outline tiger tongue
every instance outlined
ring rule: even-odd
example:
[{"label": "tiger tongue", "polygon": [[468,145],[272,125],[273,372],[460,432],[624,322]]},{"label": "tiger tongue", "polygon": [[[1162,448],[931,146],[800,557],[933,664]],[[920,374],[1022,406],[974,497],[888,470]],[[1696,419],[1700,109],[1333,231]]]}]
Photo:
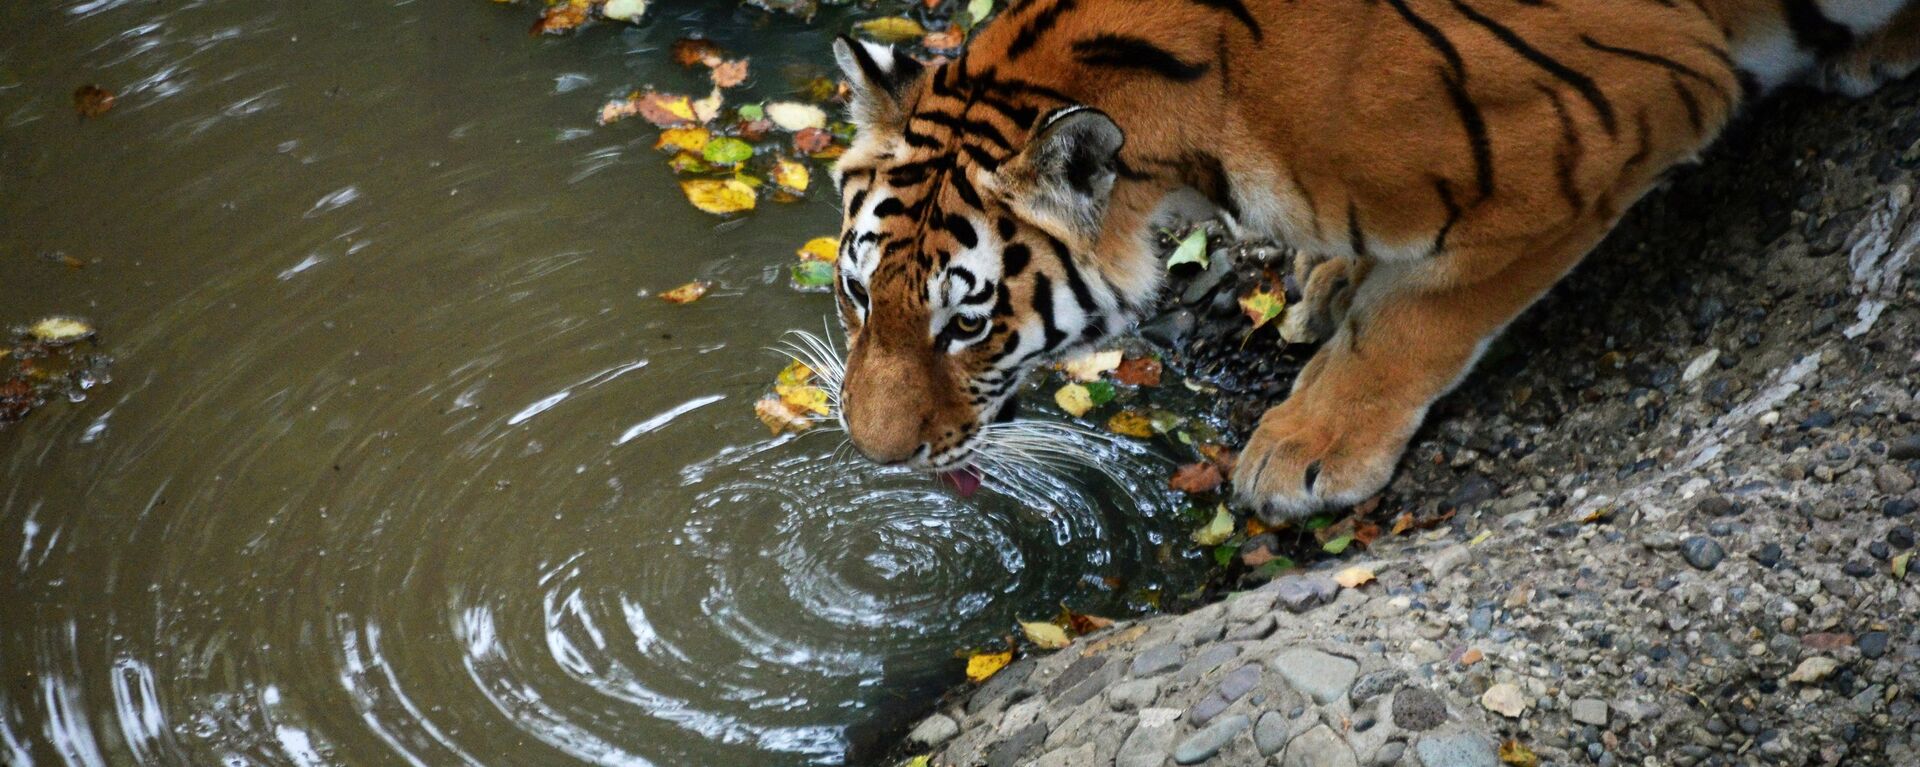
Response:
[{"label": "tiger tongue", "polygon": [[940,479],[945,483],[953,486],[962,498],[971,498],[981,486],[983,477],[979,470],[969,466],[939,474]]}]

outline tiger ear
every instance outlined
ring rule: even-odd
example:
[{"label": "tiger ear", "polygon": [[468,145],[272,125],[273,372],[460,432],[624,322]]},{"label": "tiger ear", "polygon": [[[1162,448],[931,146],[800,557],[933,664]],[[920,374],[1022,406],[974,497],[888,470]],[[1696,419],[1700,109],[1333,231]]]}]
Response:
[{"label": "tiger ear", "polygon": [[1092,107],[1076,106],[1059,109],[1044,118],[1026,146],[1004,172],[1034,215],[1050,219],[1081,242],[1089,244],[1099,236],[1106,209],[1121,166],[1119,155],[1125,141],[1124,132],[1108,115]]},{"label": "tiger ear", "polygon": [[885,129],[897,127],[904,117],[904,99],[925,72],[925,66],[910,56],[896,52],[894,48],[857,40],[843,35],[834,40],[833,51],[836,62],[851,85],[852,97],[850,112],[856,126],[862,130]]}]

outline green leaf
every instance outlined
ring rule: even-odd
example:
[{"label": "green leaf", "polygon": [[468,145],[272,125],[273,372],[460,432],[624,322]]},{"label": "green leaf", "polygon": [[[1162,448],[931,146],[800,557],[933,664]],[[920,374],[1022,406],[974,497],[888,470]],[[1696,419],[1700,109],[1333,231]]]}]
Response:
[{"label": "green leaf", "polygon": [[1224,542],[1232,536],[1236,527],[1234,518],[1223,503],[1217,509],[1214,515],[1207,525],[1194,533],[1193,538],[1195,542],[1202,546],[1215,546]]},{"label": "green leaf", "polygon": [[1234,559],[1237,553],[1238,546],[1234,544],[1228,543],[1216,547],[1213,551],[1213,558],[1219,567],[1228,567]]},{"label": "green leaf", "polygon": [[764,106],[760,104],[750,104],[739,107],[738,114],[741,119],[747,121],[755,121],[764,119],[766,115]]},{"label": "green leaf", "polygon": [[1254,572],[1257,576],[1270,579],[1295,568],[1296,564],[1289,558],[1284,556],[1277,556],[1259,568]]},{"label": "green leaf", "polygon": [[968,4],[966,9],[971,25],[979,25],[993,10],[994,5],[993,0],[972,0]]},{"label": "green leaf", "polygon": [[930,755],[920,755],[902,764],[902,767],[931,767]]},{"label": "green leaf", "polygon": [[1113,400],[1116,395],[1115,387],[1109,382],[1102,380],[1084,384],[1090,396],[1091,400],[1096,407],[1103,405]]},{"label": "green leaf", "polygon": [[1354,536],[1350,534],[1337,537],[1327,541],[1323,544],[1322,548],[1326,553],[1337,555],[1343,552],[1354,541]]},{"label": "green leaf", "polygon": [[1207,247],[1206,229],[1196,228],[1176,248],[1165,264],[1170,272],[1174,267],[1184,264],[1196,264],[1202,269],[1208,268],[1210,263]]},{"label": "green leaf", "polygon": [[810,259],[794,264],[791,269],[793,286],[799,289],[811,291],[824,289],[831,286],[834,276],[834,266],[826,262]]},{"label": "green leaf", "polygon": [[711,140],[703,150],[703,157],[710,162],[720,165],[734,165],[750,159],[754,153],[753,146],[744,140],[731,137],[722,137]]},{"label": "green leaf", "polygon": [[1907,574],[1912,556],[1912,552],[1906,552],[1895,557],[1892,561],[1892,574],[1898,580],[1904,580]]},{"label": "green leaf", "polygon": [[1310,531],[1323,529],[1330,526],[1334,523],[1334,519],[1332,515],[1323,514],[1311,517],[1305,524],[1305,528]]}]

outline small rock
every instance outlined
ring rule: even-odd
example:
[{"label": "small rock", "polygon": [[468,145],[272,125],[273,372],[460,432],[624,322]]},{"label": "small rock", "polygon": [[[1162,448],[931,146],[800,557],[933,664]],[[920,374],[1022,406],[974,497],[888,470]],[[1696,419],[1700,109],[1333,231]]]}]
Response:
[{"label": "small rock", "polygon": [[1185,656],[1179,647],[1169,644],[1163,644],[1146,650],[1135,658],[1131,666],[1131,672],[1134,677],[1145,677],[1162,673],[1179,665]]},{"label": "small rock", "polygon": [[1424,562],[1425,567],[1431,572],[1435,580],[1439,580],[1468,562],[1471,556],[1471,552],[1466,545],[1455,544],[1434,554]]},{"label": "small rock", "polygon": [[1693,359],[1687,366],[1682,374],[1681,379],[1683,383],[1691,383],[1710,371],[1719,358],[1721,353],[1718,349],[1711,349]]},{"label": "small rock", "polygon": [[1510,683],[1499,683],[1488,688],[1481,698],[1482,707],[1509,718],[1520,718],[1531,702],[1518,686]]},{"label": "small rock", "polygon": [[1262,756],[1269,756],[1276,753],[1286,746],[1291,738],[1291,725],[1283,715],[1276,711],[1268,711],[1261,715],[1254,728],[1254,738],[1257,749]]},{"label": "small rock", "polygon": [[1682,555],[1689,564],[1698,570],[1707,571],[1713,570],[1725,557],[1724,549],[1711,538],[1704,536],[1691,536],[1683,542],[1681,548]]},{"label": "small rock", "polygon": [[1892,547],[1902,550],[1906,550],[1914,547],[1916,542],[1914,531],[1909,527],[1903,525],[1895,527],[1888,532],[1885,539]]},{"label": "small rock", "polygon": [[1396,669],[1388,669],[1367,674],[1357,680],[1350,693],[1350,698],[1356,705],[1393,690],[1403,684],[1407,678],[1406,672]]},{"label": "small rock", "polygon": [[1162,682],[1157,679],[1133,679],[1114,685],[1107,693],[1108,706],[1115,711],[1125,712],[1145,708],[1158,697]]},{"label": "small rock", "polygon": [[1883,464],[1876,469],[1874,477],[1875,486],[1880,492],[1890,495],[1900,495],[1912,490],[1915,485],[1915,479],[1905,471],[1892,464]]},{"label": "small rock", "polygon": [[956,736],[959,732],[959,725],[952,718],[941,713],[935,713],[916,725],[908,735],[908,741],[927,747],[937,746]]},{"label": "small rock", "polygon": [[1380,746],[1368,760],[1371,767],[1391,767],[1400,764],[1406,748],[1406,743],[1398,741],[1392,741]]},{"label": "small rock", "polygon": [[1885,517],[1892,518],[1899,518],[1911,515],[1920,508],[1920,504],[1911,499],[1903,498],[1893,498],[1884,502],[1882,506],[1882,512]]},{"label": "small rock", "polygon": [[1447,720],[1448,712],[1443,699],[1437,694],[1423,687],[1406,687],[1395,694],[1391,705],[1392,721],[1395,726],[1411,732],[1419,732],[1429,730],[1439,726]]},{"label": "small rock", "polygon": [[1877,659],[1883,656],[1888,648],[1890,637],[1887,631],[1870,631],[1862,634],[1858,640],[1858,646],[1863,656],[1869,659]]},{"label": "small rock", "polygon": [[1045,723],[1036,722],[1024,728],[992,748],[987,754],[986,763],[989,767],[1011,767],[1028,761],[1027,754],[1042,744],[1048,733],[1048,727]]},{"label": "small rock", "polygon": [[1820,410],[1812,413],[1798,425],[1801,432],[1830,427],[1835,423],[1836,419],[1834,415],[1828,411]]},{"label": "small rock", "polygon": [[1834,659],[1822,656],[1814,656],[1803,660],[1796,669],[1785,678],[1788,683],[1809,684],[1818,682],[1826,678],[1839,668],[1840,664]]},{"label": "small rock", "polygon": [[1863,562],[1856,560],[1852,560],[1845,563],[1842,567],[1842,572],[1847,575],[1856,578],[1866,578],[1871,576],[1874,572],[1872,567]]},{"label": "small rock", "polygon": [[1262,588],[1272,590],[1277,596],[1278,602],[1292,613],[1302,613],[1331,601],[1339,592],[1339,585],[1330,578],[1322,576],[1288,576],[1276,580]]},{"label": "small rock", "polygon": [[1781,547],[1776,543],[1767,543],[1749,554],[1750,559],[1766,568],[1772,568],[1780,562],[1783,554]]},{"label": "small rock", "polygon": [[1499,488],[1488,478],[1478,473],[1474,473],[1467,476],[1462,482],[1441,504],[1441,509],[1465,509],[1495,497],[1499,494]]},{"label": "small rock", "polygon": [[1252,725],[1248,716],[1236,714],[1216,721],[1185,739],[1173,748],[1173,756],[1177,764],[1186,765],[1196,764],[1211,758],[1230,740]]},{"label": "small rock", "polygon": [[1276,655],[1269,661],[1271,666],[1296,689],[1310,696],[1317,702],[1324,705],[1345,696],[1358,671],[1358,665],[1355,661],[1316,650],[1302,648],[1286,650]]},{"label": "small rock", "polygon": [[1605,701],[1593,698],[1584,698],[1573,701],[1570,708],[1570,715],[1574,721],[1599,727],[1605,727],[1608,722],[1608,707]]},{"label": "small rock", "polygon": [[[1125,739],[1116,758],[1116,767],[1163,767],[1177,735],[1177,728],[1166,722],[1150,725],[1143,711],[1142,720]],[[1169,710],[1175,717],[1180,713],[1176,710]]]},{"label": "small rock", "polygon": [[1350,745],[1324,723],[1291,740],[1280,763],[1282,767],[1357,767],[1358,763]]},{"label": "small rock", "polygon": [[1463,731],[1453,731],[1445,733],[1436,733],[1422,738],[1415,744],[1415,752],[1424,767],[1498,767],[1501,763],[1493,746],[1484,736]]},{"label": "small rock", "polygon": [[1920,433],[1895,440],[1888,444],[1888,457],[1894,460],[1902,461],[1920,459]]}]

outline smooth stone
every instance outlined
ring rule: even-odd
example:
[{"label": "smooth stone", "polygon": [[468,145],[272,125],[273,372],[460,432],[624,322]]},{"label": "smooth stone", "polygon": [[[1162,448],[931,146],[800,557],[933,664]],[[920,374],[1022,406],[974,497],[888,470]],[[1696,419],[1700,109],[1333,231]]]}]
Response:
[{"label": "smooth stone", "polygon": [[1413,732],[1422,732],[1439,726],[1447,720],[1448,712],[1444,700],[1437,694],[1423,687],[1407,687],[1396,693],[1392,702],[1391,711],[1393,724],[1401,729]]},{"label": "smooth stone", "polygon": [[1351,660],[1316,650],[1300,648],[1287,650],[1275,655],[1269,662],[1276,671],[1294,687],[1323,705],[1339,699],[1346,695],[1358,672],[1358,664]]},{"label": "smooth stone", "polygon": [[1037,666],[1031,662],[1024,662],[1011,665],[1003,669],[985,682],[968,700],[966,706],[966,713],[973,716],[994,707],[1003,700],[1014,697]]},{"label": "smooth stone", "polygon": [[1183,765],[1197,764],[1213,757],[1230,740],[1252,725],[1248,716],[1236,714],[1216,721],[1182,741],[1174,748],[1173,755],[1176,763]]},{"label": "smooth stone", "polygon": [[1131,674],[1135,677],[1147,677],[1167,671],[1179,665],[1185,657],[1181,648],[1170,644],[1164,644],[1146,650],[1134,659],[1131,668]]},{"label": "smooth stone", "polygon": [[1228,605],[1227,614],[1229,619],[1236,623],[1243,623],[1255,620],[1268,614],[1273,610],[1276,598],[1275,594],[1265,592],[1253,591],[1236,596]]},{"label": "smooth stone", "polygon": [[1888,445],[1888,457],[1894,460],[1909,460],[1920,459],[1920,433],[1895,440]]},{"label": "smooth stone", "polygon": [[1698,570],[1707,571],[1713,570],[1725,557],[1724,549],[1711,538],[1703,536],[1693,536],[1686,539],[1681,546],[1682,555],[1689,564]]},{"label": "smooth stone", "polygon": [[1493,746],[1483,736],[1463,731],[1443,732],[1422,737],[1415,746],[1415,752],[1424,767],[1499,767],[1501,763]]},{"label": "smooth stone", "polygon": [[1264,588],[1270,588],[1277,596],[1279,603],[1292,613],[1302,613],[1331,601],[1339,594],[1339,585],[1331,579],[1321,576],[1288,576],[1276,580]]},{"label": "smooth stone", "polygon": [[1443,578],[1469,561],[1472,554],[1466,545],[1455,544],[1435,554],[1423,563],[1436,580]]},{"label": "smooth stone", "polygon": [[1261,715],[1255,726],[1254,737],[1256,747],[1261,755],[1268,756],[1277,753],[1286,746],[1291,738],[1291,725],[1283,715],[1276,711],[1268,711]]},{"label": "smooth stone", "polygon": [[1099,764],[1095,743],[1084,743],[1076,747],[1062,747],[1047,753],[1032,763],[1034,767],[1095,767]]},{"label": "smooth stone", "polygon": [[1199,678],[1211,672],[1239,655],[1242,649],[1234,645],[1221,644],[1208,647],[1180,669],[1175,678],[1176,683],[1188,682]]},{"label": "smooth stone", "polygon": [[1109,706],[1112,710],[1122,712],[1146,708],[1160,695],[1161,683],[1159,679],[1135,679],[1116,684],[1107,693]]},{"label": "smooth stone", "polygon": [[1370,760],[1370,764],[1376,767],[1389,767],[1399,764],[1405,751],[1406,746],[1404,742],[1395,741],[1387,743],[1378,748]]},{"label": "smooth stone", "polygon": [[1143,719],[1142,723],[1134,728],[1123,743],[1115,761],[1116,767],[1163,767],[1177,733],[1177,728],[1166,723],[1150,726]]},{"label": "smooth stone", "polygon": [[1210,693],[1197,702],[1188,710],[1187,717],[1190,723],[1196,726],[1204,726],[1228,708],[1232,703],[1217,693]]},{"label": "smooth stone", "polygon": [[956,736],[959,732],[959,725],[952,718],[940,713],[935,713],[914,727],[907,737],[910,742],[930,747],[939,745]]},{"label": "smooth stone", "polygon": [[1570,707],[1570,714],[1573,720],[1585,724],[1589,724],[1600,727],[1606,726],[1608,722],[1608,707],[1605,701],[1592,698],[1582,698],[1573,702]]},{"label": "smooth stone", "polygon": [[1219,686],[1218,691],[1220,695],[1230,701],[1237,700],[1255,688],[1261,680],[1263,671],[1260,666],[1253,664],[1240,667],[1229,673]]},{"label": "smooth stone", "polygon": [[1290,742],[1281,763],[1281,767],[1358,767],[1358,762],[1350,745],[1342,739],[1326,724],[1320,724]]},{"label": "smooth stone", "polygon": [[1884,631],[1871,631],[1863,634],[1859,637],[1858,646],[1863,656],[1869,659],[1877,659],[1883,656],[1888,649],[1890,638],[1888,633]]},{"label": "smooth stone", "polygon": [[1066,669],[1048,684],[1045,693],[1050,698],[1057,697],[1063,692],[1087,679],[1106,665],[1109,658],[1103,655],[1096,655],[1077,659]]},{"label": "smooth stone", "polygon": [[986,758],[987,767],[1011,767],[1029,761],[1024,757],[1031,751],[1043,743],[1048,733],[1048,728],[1044,723],[1036,722],[1024,728],[992,748]]}]

